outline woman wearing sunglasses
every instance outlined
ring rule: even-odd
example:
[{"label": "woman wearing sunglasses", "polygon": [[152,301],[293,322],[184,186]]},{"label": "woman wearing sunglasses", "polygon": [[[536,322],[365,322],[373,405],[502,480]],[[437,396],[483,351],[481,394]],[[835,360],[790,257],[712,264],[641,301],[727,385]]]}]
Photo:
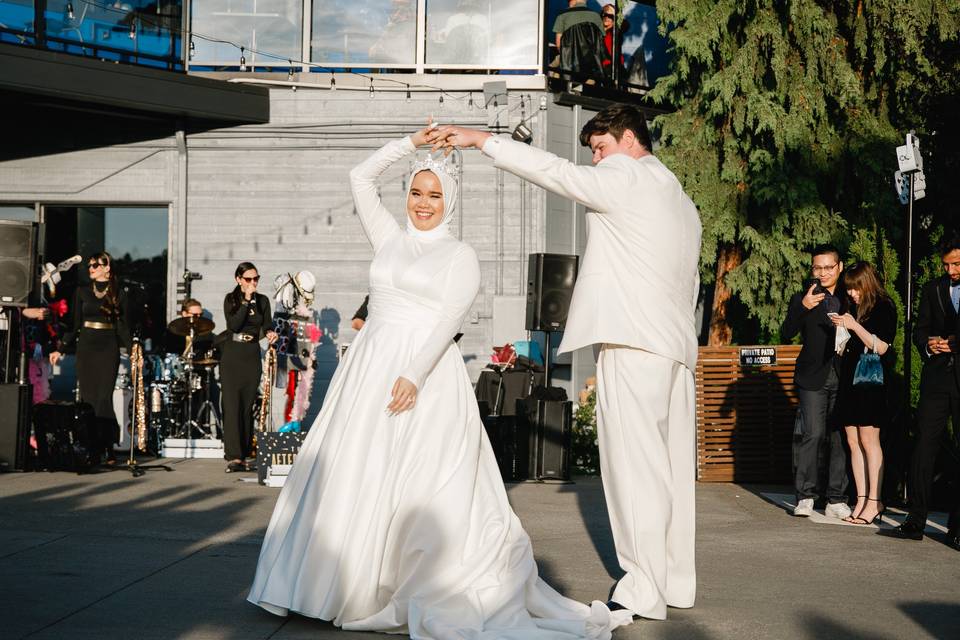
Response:
[{"label": "woman wearing sunglasses", "polygon": [[264,336],[272,344],[278,337],[271,329],[271,313],[269,299],[264,295],[257,293],[260,276],[255,266],[249,262],[241,262],[235,271],[236,287],[224,299],[224,313],[227,326],[220,365],[221,398],[223,413],[223,434],[225,457],[228,461],[227,472],[251,470],[244,460],[251,454],[254,420],[253,409],[262,375],[261,353],[259,343]]},{"label": "woman wearing sunglasses", "polygon": [[64,353],[76,353],[76,375],[81,401],[92,405],[96,419],[92,442],[91,461],[95,463],[102,457],[108,465],[116,464],[112,446],[118,440],[119,427],[113,406],[113,396],[120,360],[120,347],[130,347],[131,342],[125,300],[121,295],[112,266],[112,258],[109,253],[99,252],[88,259],[89,286],[78,286],[74,297],[72,330],[64,336],[60,351],[50,352],[49,359],[52,365],[56,364]]}]

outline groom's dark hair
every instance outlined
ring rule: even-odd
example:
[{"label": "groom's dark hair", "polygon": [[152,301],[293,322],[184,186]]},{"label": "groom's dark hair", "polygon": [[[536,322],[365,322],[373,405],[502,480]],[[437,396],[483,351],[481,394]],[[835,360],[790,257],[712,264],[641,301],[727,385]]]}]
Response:
[{"label": "groom's dark hair", "polygon": [[602,110],[584,125],[580,134],[580,143],[586,147],[590,147],[590,138],[595,135],[611,134],[618,143],[627,129],[631,130],[639,142],[648,152],[652,152],[652,143],[646,120],[642,112],[634,106],[623,104],[614,104]]}]

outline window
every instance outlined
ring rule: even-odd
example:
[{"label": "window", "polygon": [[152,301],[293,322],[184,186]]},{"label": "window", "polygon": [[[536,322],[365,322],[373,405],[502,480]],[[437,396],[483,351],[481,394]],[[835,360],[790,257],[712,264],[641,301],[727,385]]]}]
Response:
[{"label": "window", "polygon": [[536,67],[538,63],[539,19],[539,3],[535,0],[426,0],[426,60],[427,64],[468,66],[490,68]]},{"label": "window", "polygon": [[416,61],[417,0],[368,0],[360,2],[353,2],[346,0],[313,0],[312,19],[311,60],[321,64],[376,64],[414,66]]},{"label": "window", "polygon": [[38,221],[34,205],[8,205],[0,204],[0,220],[34,221]]},{"label": "window", "polygon": [[[289,67],[288,60],[300,60],[302,56],[302,41],[303,7],[302,0],[205,0],[192,2],[192,31],[197,34],[235,43],[246,48],[244,55],[246,65],[253,67],[278,66]],[[217,43],[195,36],[192,41],[195,48],[191,66],[239,67],[240,63],[240,53],[237,47],[230,44]],[[258,51],[269,53],[273,56],[261,55]]]}]

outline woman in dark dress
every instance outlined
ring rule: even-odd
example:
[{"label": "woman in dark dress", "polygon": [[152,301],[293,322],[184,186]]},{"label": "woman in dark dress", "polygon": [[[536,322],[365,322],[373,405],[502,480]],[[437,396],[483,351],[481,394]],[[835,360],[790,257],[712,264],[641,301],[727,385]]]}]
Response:
[{"label": "woman in dark dress", "polygon": [[72,331],[65,335],[60,351],[50,352],[50,363],[56,365],[63,353],[76,353],[76,377],[81,401],[92,405],[96,417],[91,458],[105,457],[106,464],[115,464],[113,445],[119,439],[119,425],[113,407],[113,396],[120,360],[120,347],[129,348],[131,341],[125,300],[121,294],[112,266],[112,257],[104,251],[89,257],[88,270],[91,286],[79,286],[75,294]]},{"label": "woman in dark dress", "polygon": [[262,366],[259,342],[265,336],[271,345],[278,337],[271,329],[272,322],[269,298],[256,292],[260,277],[255,265],[244,261],[235,270],[236,287],[224,299],[224,312],[227,329],[224,335],[225,340],[221,348],[220,374],[225,458],[228,462],[227,472],[251,470],[244,460],[251,454],[254,423],[253,407],[261,381]]},{"label": "woman in dark dress", "polygon": [[879,496],[883,464],[883,454],[880,442],[880,428],[888,421],[887,385],[863,387],[854,385],[854,376],[860,357],[866,350],[880,354],[884,369],[884,381],[888,382],[893,356],[892,344],[897,331],[897,315],[895,306],[886,293],[874,268],[867,262],[859,262],[844,272],[843,281],[852,306],[851,313],[831,316],[835,325],[844,327],[850,331],[851,336],[845,347],[840,360],[840,383],[835,411],[836,420],[844,427],[851,453],[851,466],[857,490],[857,501],[852,515],[845,520],[854,524],[864,525],[871,524],[881,516],[884,509]]}]

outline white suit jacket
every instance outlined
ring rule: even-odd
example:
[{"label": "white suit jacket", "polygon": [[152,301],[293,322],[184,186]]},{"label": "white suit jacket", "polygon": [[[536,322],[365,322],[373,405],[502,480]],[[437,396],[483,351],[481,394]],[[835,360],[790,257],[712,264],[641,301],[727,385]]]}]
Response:
[{"label": "white suit jacket", "polygon": [[645,350],[681,363],[694,372],[698,343],[693,316],[699,292],[698,266],[701,241],[701,225],[698,212],[673,173],[651,154],[636,160],[624,154],[611,155],[594,166],[580,166],[540,149],[502,137],[490,137],[482,151],[494,159],[495,166],[587,207],[587,243],[573,294],[563,339],[557,352],[563,353],[597,343],[615,344]]}]

